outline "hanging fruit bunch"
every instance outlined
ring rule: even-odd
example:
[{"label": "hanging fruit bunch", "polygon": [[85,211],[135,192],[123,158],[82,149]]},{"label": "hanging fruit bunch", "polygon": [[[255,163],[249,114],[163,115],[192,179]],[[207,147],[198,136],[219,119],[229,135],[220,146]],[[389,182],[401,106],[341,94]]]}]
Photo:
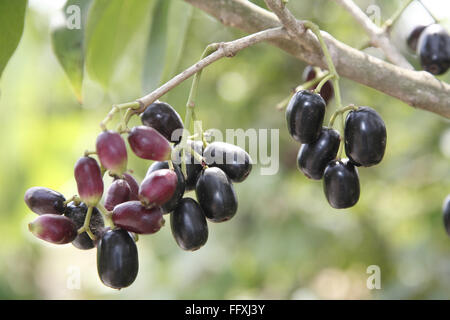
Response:
[{"label": "hanging fruit bunch", "polygon": [[[178,113],[169,104],[158,101],[145,108],[141,115],[142,125],[129,129],[123,121],[116,131],[107,130],[106,125],[119,108],[134,110],[140,105],[135,103],[114,107],[100,126],[104,129],[97,137],[95,151],[88,152],[75,163],[74,175],[79,195],[67,199],[59,192],[43,187],[32,187],[25,193],[25,202],[31,210],[39,215],[29,226],[29,230],[38,238],[56,244],[72,243],[75,247],[84,250],[97,248],[97,266],[100,279],[107,286],[118,289],[130,286],[138,275],[138,253],[136,243],[139,235],[157,233],[165,224],[164,216],[170,213],[170,223],[173,236],[180,249],[193,251],[202,247],[208,239],[208,222],[222,222],[230,219],[237,213],[238,203],[233,183],[244,181],[251,172],[252,162],[247,152],[239,147],[223,142],[208,143],[200,131],[200,140],[190,139],[185,134],[176,137],[175,131],[184,129],[184,125]],[[126,135],[129,146],[135,155],[146,160],[154,160],[140,185],[127,170],[128,155],[125,141],[121,135]],[[107,172],[114,180],[104,195],[103,177]],[[197,200],[183,195],[190,190],[195,190]],[[124,122],[130,117],[126,114]],[[192,109],[187,112],[192,116]]]}]

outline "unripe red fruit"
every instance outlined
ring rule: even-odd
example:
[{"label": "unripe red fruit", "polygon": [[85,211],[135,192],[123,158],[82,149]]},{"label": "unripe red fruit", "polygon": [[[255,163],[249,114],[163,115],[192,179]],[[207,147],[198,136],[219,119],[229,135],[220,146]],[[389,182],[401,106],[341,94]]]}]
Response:
[{"label": "unripe red fruit", "polygon": [[131,148],[136,155],[141,158],[151,160],[162,161],[167,160],[171,158],[171,147],[168,140],[157,131],[151,127],[141,126],[133,127],[129,133],[128,140]]},{"label": "unripe red fruit", "polygon": [[64,203],[65,197],[60,193],[51,189],[43,187],[32,187],[26,191],[24,198],[25,202],[30,209],[34,212],[40,215],[45,214],[63,214],[65,209]]},{"label": "unripe red fruit", "polygon": [[105,168],[113,175],[120,175],[126,170],[127,164],[127,152],[125,143],[123,139],[119,133],[110,131],[104,131],[98,135],[96,142],[96,150],[101,164]]},{"label": "unripe red fruit", "polygon": [[139,191],[139,197],[141,201],[146,205],[153,205],[160,206],[170,200],[174,193],[177,186],[177,177],[176,173],[172,170],[168,169],[162,169],[153,172],[146,177],[141,184]]},{"label": "unripe red fruit", "polygon": [[127,182],[123,179],[117,179],[112,183],[107,192],[105,201],[104,206],[108,211],[112,211],[116,205],[129,201],[131,192],[130,188]]},{"label": "unripe red fruit", "polygon": [[139,200],[138,193],[139,195],[139,185],[135,178],[130,174],[126,173],[123,173],[123,179],[127,182],[129,186],[131,191],[130,196],[130,200]]},{"label": "unripe red fruit", "polygon": [[139,201],[129,201],[124,203],[123,203],[116,206],[113,211],[112,219],[115,225],[128,231],[140,234],[151,234],[157,232],[164,225],[165,221],[163,217],[161,209],[158,207],[154,207],[149,209],[144,207]]},{"label": "unripe red fruit", "polygon": [[76,162],[74,173],[77,184],[78,192],[80,199],[89,206],[95,206],[102,197],[104,187],[100,168],[96,160],[90,157],[82,157]]},{"label": "unripe red fruit", "polygon": [[45,214],[40,216],[28,225],[30,231],[37,237],[43,240],[56,244],[64,244],[72,242],[76,238],[77,234],[77,229],[75,223],[70,219],[64,216],[53,214]]}]

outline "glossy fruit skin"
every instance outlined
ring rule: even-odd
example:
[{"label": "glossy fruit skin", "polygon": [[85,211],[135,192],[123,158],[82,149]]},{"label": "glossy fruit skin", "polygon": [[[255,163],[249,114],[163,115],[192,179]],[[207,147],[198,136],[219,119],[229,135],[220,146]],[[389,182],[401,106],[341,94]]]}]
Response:
[{"label": "glossy fruit skin", "polygon": [[450,195],[448,195],[444,201],[443,206],[443,220],[445,229],[448,235],[450,236]]},{"label": "glossy fruit skin", "polygon": [[410,34],[407,39],[407,44],[410,49],[414,52],[416,52],[419,38],[423,31],[426,27],[425,25],[417,25]]},{"label": "glossy fruit skin", "polygon": [[[328,80],[322,87],[320,91],[320,95],[324,100],[326,104],[327,106],[329,102],[334,96],[334,89],[331,80]],[[302,77],[302,78],[304,82],[310,81],[316,78],[316,72],[313,66],[308,65],[304,70]],[[315,85],[307,89],[313,90],[318,86],[316,85]]]},{"label": "glossy fruit skin", "polygon": [[123,139],[119,133],[111,131],[104,131],[98,135],[96,142],[96,151],[100,161],[101,165],[109,171],[113,175],[120,176],[126,170],[127,166],[127,152],[125,143]]},{"label": "glossy fruit skin", "polygon": [[345,151],[350,160],[355,164],[367,167],[375,165],[381,162],[385,152],[387,139],[386,128],[385,124],[381,117],[374,109],[367,107],[361,107],[354,111],[349,112],[346,118],[345,125]]},{"label": "glossy fruit skin", "polygon": [[141,202],[147,206],[152,205],[160,206],[164,204],[171,199],[176,189],[178,181],[177,180],[177,175],[174,170],[166,169],[161,169],[153,172],[146,176],[142,182],[139,189],[139,197]]},{"label": "glossy fruit skin", "polygon": [[240,147],[224,142],[213,142],[206,147],[204,153],[204,157],[208,166],[218,167],[218,168],[222,169],[233,182],[243,182],[248,176],[252,169],[252,161],[248,153]]},{"label": "glossy fruit skin", "polygon": [[153,128],[145,126],[139,126],[132,128],[128,136],[128,141],[133,152],[139,157],[145,159],[151,160],[162,161],[170,159],[171,155],[171,147],[168,140],[157,131]]},{"label": "glossy fruit skin", "polygon": [[[185,190],[188,191],[194,190],[197,180],[198,176],[202,170],[203,167],[201,163],[194,158],[189,152],[185,152],[186,169],[187,177],[185,180],[186,185]],[[203,155],[203,142],[196,140],[197,141],[188,140],[187,142],[189,147],[193,148],[198,154]],[[173,162],[180,166],[181,166],[181,151],[173,158]]]},{"label": "glossy fruit skin", "polygon": [[[87,207],[85,203],[81,203],[77,206],[74,202],[70,202],[67,206],[65,216],[72,220],[75,223],[77,230],[83,226],[84,222],[87,212]],[[90,228],[92,232],[97,238],[101,237],[104,231],[104,223],[103,218],[101,214],[98,209],[94,207],[92,213],[90,223]],[[75,247],[82,250],[86,250],[91,249],[95,247],[95,242],[90,238],[86,232],[84,232],[76,236],[72,243]]]},{"label": "glossy fruit skin", "polygon": [[208,228],[206,219],[202,209],[198,203],[191,198],[183,198],[175,210],[170,217],[171,227],[172,233],[177,243],[182,250],[194,251],[200,248],[207,242],[208,236]]},{"label": "glossy fruit skin", "polygon": [[298,167],[308,178],[316,180],[322,179],[326,167],[328,163],[336,158],[340,143],[340,135],[336,130],[329,128],[323,127],[318,140],[310,144],[303,144],[300,149],[297,158]]},{"label": "glossy fruit skin", "polygon": [[112,211],[116,205],[130,200],[131,189],[125,179],[115,179],[109,188],[106,194],[105,203],[104,201],[104,206],[108,211]]},{"label": "glossy fruit skin", "polygon": [[145,208],[139,201],[129,201],[118,205],[114,208],[112,218],[115,225],[128,231],[140,234],[151,234],[157,232],[164,224],[164,220],[161,209],[158,207],[154,207],[150,209]]},{"label": "glossy fruit skin", "polygon": [[48,242],[56,244],[64,244],[72,242],[76,238],[77,234],[77,229],[73,221],[66,217],[61,215],[53,214],[45,214],[41,215],[28,225],[30,231],[37,237]]},{"label": "glossy fruit skin", "polygon": [[231,219],[236,214],[238,205],[237,198],[232,183],[228,177],[220,168],[214,167],[209,167],[201,173],[198,179],[196,187],[196,193],[198,201],[205,214],[206,217],[213,222],[222,222]]},{"label": "glossy fruit skin", "polygon": [[417,52],[420,58],[421,65],[424,70],[429,72],[434,75],[440,75],[445,73],[450,67],[450,36],[442,26],[438,24],[432,24],[425,28],[419,38],[417,46]]},{"label": "glossy fruit skin", "polygon": [[127,287],[133,283],[137,276],[139,267],[138,254],[135,242],[130,234],[126,230],[120,229],[114,229],[104,233],[97,246],[97,268],[100,279],[106,285],[112,288],[119,289]]},{"label": "glossy fruit skin", "polygon": [[101,171],[99,166],[96,160],[90,157],[81,157],[75,165],[74,173],[75,179],[77,183],[78,193],[81,200],[89,206],[95,206],[101,198],[103,193],[104,186]]},{"label": "glossy fruit skin", "polygon": [[[171,198],[166,202],[161,207],[164,213],[169,213],[173,211],[177,206],[179,202],[183,196],[185,191],[185,179],[179,166],[174,163],[174,169],[177,176],[177,183],[176,188]],[[149,168],[146,175],[147,176],[156,171],[162,169],[169,169],[168,161],[162,162],[154,162]]]},{"label": "glossy fruit skin", "polygon": [[294,94],[289,103],[286,110],[286,117],[288,129],[291,136],[297,141],[301,143],[311,143],[318,139],[320,134],[325,112],[325,101],[321,96],[310,91],[302,90]]},{"label": "glossy fruit skin", "polygon": [[358,172],[355,166],[348,161],[340,161],[336,160],[330,162],[326,168],[324,173],[323,182],[324,192],[329,203],[333,208],[340,209],[351,207],[356,204],[359,199],[360,193],[360,188]]},{"label": "glossy fruit skin", "polygon": [[128,173],[123,173],[123,177],[127,182],[131,192],[130,193],[130,200],[139,200],[138,193],[139,195],[139,185],[135,178],[130,174]]},{"label": "glossy fruit skin", "polygon": [[[141,120],[144,125],[156,129],[160,133],[168,140],[172,142],[177,143],[181,140],[182,131],[183,127],[184,129],[182,120],[180,116],[173,107],[166,103],[158,101],[153,103],[149,106],[146,109],[141,115]],[[178,135],[175,134],[172,138],[172,133],[179,128]]]},{"label": "glossy fruit skin", "polygon": [[65,210],[64,200],[66,200],[64,196],[60,193],[51,189],[43,187],[32,187],[27,190],[24,197],[24,201],[31,210],[39,215],[46,214],[63,214]]}]

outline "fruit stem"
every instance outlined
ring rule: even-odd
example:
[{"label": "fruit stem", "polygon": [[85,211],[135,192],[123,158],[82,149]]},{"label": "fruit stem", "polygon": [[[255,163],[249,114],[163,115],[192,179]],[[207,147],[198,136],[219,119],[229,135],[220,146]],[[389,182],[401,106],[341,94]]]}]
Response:
[{"label": "fruit stem", "polygon": [[110,111],[105,118],[100,124],[100,126],[103,131],[107,130],[107,124],[111,121],[115,114],[121,110],[126,109],[132,109],[134,110],[140,108],[140,103],[136,101],[132,101],[134,102],[129,102],[121,104],[115,105],[113,105]]},{"label": "fruit stem", "polygon": [[319,83],[314,91],[316,93],[320,93],[321,90],[324,84],[329,80],[335,77],[334,76],[333,74],[329,74],[323,78]]},{"label": "fruit stem", "polygon": [[96,207],[98,207],[97,208],[103,217],[103,220],[104,218],[106,224],[112,228],[115,226],[112,220],[112,212],[109,211],[99,202]]},{"label": "fruit stem", "polygon": [[173,171],[174,171],[174,166],[172,160],[168,160],[168,165],[170,170]]},{"label": "fruit stem", "polygon": [[81,203],[81,199],[76,195],[72,196],[72,197],[68,199],[63,202],[64,206],[68,206],[66,205],[73,201],[76,204],[74,205],[79,205]]},{"label": "fruit stem", "polygon": [[386,20],[381,29],[385,32],[388,31],[392,27],[402,14],[403,12],[414,0],[407,0],[402,6],[398,8],[396,12],[387,20]]},{"label": "fruit stem", "polygon": [[92,240],[94,241],[96,238],[95,236],[90,229],[90,222],[93,210],[93,206],[89,206],[87,210],[87,211],[83,226],[78,230],[78,234],[83,233],[81,232],[86,232],[91,239]]}]

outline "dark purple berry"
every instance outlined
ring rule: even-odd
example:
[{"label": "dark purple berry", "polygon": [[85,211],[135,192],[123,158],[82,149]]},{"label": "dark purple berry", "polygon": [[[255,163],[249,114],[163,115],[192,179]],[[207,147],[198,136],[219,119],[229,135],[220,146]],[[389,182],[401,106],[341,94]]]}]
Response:
[{"label": "dark purple berry", "polygon": [[100,161],[101,165],[106,169],[113,175],[120,176],[126,170],[127,166],[127,152],[125,143],[123,139],[119,133],[110,131],[104,131],[97,136],[96,147],[96,151]]},{"label": "dark purple berry", "polygon": [[115,179],[107,191],[104,206],[108,211],[112,211],[116,205],[129,201],[131,192],[130,188],[126,180],[122,179]]},{"label": "dark purple berry", "polygon": [[65,209],[64,203],[66,199],[62,194],[58,192],[48,188],[42,187],[32,187],[26,191],[24,198],[25,202],[30,209],[34,212],[40,215],[45,214],[63,214]]},{"label": "dark purple berry", "polygon": [[137,247],[133,238],[126,230],[120,229],[114,229],[104,233],[97,246],[97,268],[100,279],[106,285],[112,288],[119,289],[127,287],[133,283],[137,276],[139,267]]},{"label": "dark purple berry", "polygon": [[360,187],[358,173],[356,167],[348,161],[343,162],[336,160],[330,162],[326,168],[324,174],[324,179],[323,184],[324,188],[324,192],[329,203],[333,208],[340,209],[351,207],[356,204],[359,199],[360,193]]},{"label": "dark purple berry", "polygon": [[[87,212],[87,207],[83,202],[78,205],[71,201],[67,206],[65,216],[72,220],[75,223],[77,230],[83,226]],[[98,209],[94,207],[92,213],[89,226],[92,233],[99,239],[104,231],[104,223],[103,218],[101,214]],[[86,250],[91,249],[95,247],[95,243],[89,236],[85,231],[76,237],[72,242],[75,247],[79,249]]]},{"label": "dark purple berry", "polygon": [[167,160],[171,158],[171,147],[168,140],[157,131],[153,128],[145,126],[139,126],[132,128],[129,134],[128,139],[131,148],[136,155],[141,158],[151,160],[162,161]]},{"label": "dark purple berry", "polygon": [[252,168],[252,162],[248,153],[241,148],[232,144],[221,142],[214,142],[205,147],[204,155],[207,165],[222,169],[233,182],[241,182],[245,180],[250,173]]},{"label": "dark purple berry", "polygon": [[[177,185],[175,190],[171,198],[166,202],[161,207],[164,213],[169,213],[173,211],[177,206],[179,202],[183,196],[185,191],[185,179],[178,165],[174,164],[174,169],[177,176]],[[162,162],[154,162],[149,168],[146,175],[147,176],[156,171],[162,169],[169,169],[168,161]]]},{"label": "dark purple berry", "polygon": [[321,96],[310,91],[302,90],[294,94],[290,101],[286,110],[286,119],[289,132],[295,140],[301,143],[311,143],[317,140],[320,134],[325,112],[325,101]]},{"label": "dark purple berry", "polygon": [[160,207],[155,207],[148,209],[142,205],[139,201],[129,201],[118,205],[114,208],[112,218],[115,225],[128,231],[140,234],[151,234],[159,231],[165,222]]},{"label": "dark purple berry", "polygon": [[196,195],[199,203],[208,219],[214,222],[222,222],[231,219],[236,214],[238,205],[236,195],[232,183],[228,177],[220,168],[215,167],[211,167],[204,170],[199,176],[196,187]]},{"label": "dark purple berry", "polygon": [[450,195],[448,195],[444,201],[443,206],[443,220],[445,229],[448,235],[450,236]]},{"label": "dark purple berry", "polygon": [[387,137],[385,124],[381,117],[374,109],[367,107],[361,107],[356,110],[349,112],[346,118],[345,127],[345,151],[350,160],[355,164],[367,167],[377,164],[381,161],[385,153]]},{"label": "dark purple berry", "polygon": [[415,27],[409,36],[408,35],[407,42],[408,46],[414,53],[415,51],[416,53],[418,40],[423,31],[426,27],[427,26],[422,25],[418,25],[420,26]]},{"label": "dark purple berry", "polygon": [[208,228],[206,219],[202,209],[196,201],[190,198],[183,198],[175,210],[170,217],[172,233],[178,245],[184,250],[195,251],[204,245],[208,238]]},{"label": "dark purple berry", "polygon": [[72,242],[76,238],[77,234],[77,230],[76,226],[74,222],[68,218],[64,216],[55,214],[45,214],[41,215],[28,225],[30,231],[37,237],[48,242],[56,244],[64,244]]},{"label": "dark purple berry", "polygon": [[423,69],[434,75],[440,75],[445,73],[450,67],[450,36],[446,30],[440,24],[432,24],[424,29],[418,40],[417,50],[420,60]]},{"label": "dark purple berry", "polygon": [[[327,106],[329,102],[334,96],[334,90],[331,79],[325,82],[320,91],[320,95],[324,100]],[[316,78],[316,72],[313,66],[308,65],[304,70],[303,75],[302,77],[304,82],[310,81]],[[317,84],[307,89],[314,90],[317,86]]]},{"label": "dark purple berry", "polygon": [[340,135],[336,130],[329,128],[323,127],[318,140],[310,144],[303,144],[300,149],[297,158],[298,167],[308,178],[318,180],[322,179],[324,171],[328,163],[336,158],[340,143]]},{"label": "dark purple berry", "polygon": [[77,183],[78,193],[81,200],[89,206],[95,206],[102,197],[104,185],[100,168],[96,160],[90,157],[81,157],[75,165],[74,173],[75,179]]},{"label": "dark purple berry", "polygon": [[183,127],[183,123],[181,118],[174,108],[167,103],[158,101],[153,103],[149,106],[146,109],[141,115],[141,120],[143,124],[147,126],[156,129],[160,133],[168,140],[172,142],[177,143],[181,140]]}]

